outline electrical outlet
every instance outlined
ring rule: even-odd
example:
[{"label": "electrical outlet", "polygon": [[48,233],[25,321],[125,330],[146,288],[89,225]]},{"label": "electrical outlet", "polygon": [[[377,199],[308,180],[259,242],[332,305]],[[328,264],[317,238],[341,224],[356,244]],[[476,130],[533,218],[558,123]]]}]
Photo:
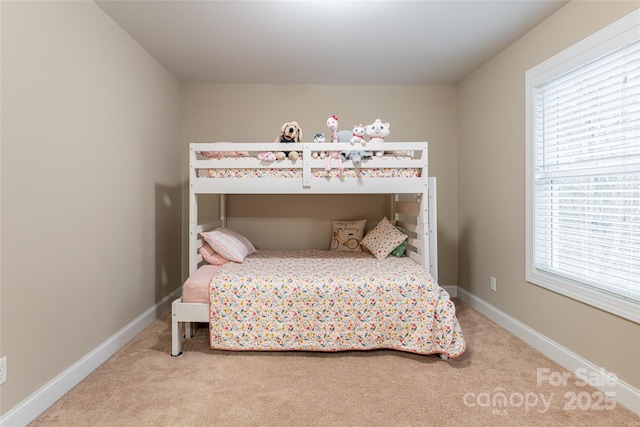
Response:
[{"label": "electrical outlet", "polygon": [[7,380],[7,356],[3,356],[5,357],[0,358],[0,384],[4,384]]},{"label": "electrical outlet", "polygon": [[490,289],[493,291],[497,291],[496,277],[491,277],[490,280]]}]

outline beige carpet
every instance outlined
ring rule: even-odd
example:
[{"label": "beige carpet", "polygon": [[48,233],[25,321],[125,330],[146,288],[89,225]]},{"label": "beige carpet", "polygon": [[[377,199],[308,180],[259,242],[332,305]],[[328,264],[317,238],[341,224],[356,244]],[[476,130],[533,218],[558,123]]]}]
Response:
[{"label": "beige carpet", "polygon": [[[552,386],[546,381],[538,384],[538,369],[548,369],[548,375],[561,374],[567,371],[466,305],[456,301],[458,317],[469,347],[459,359],[444,361],[435,356],[422,356],[393,351],[326,353],[289,352],[226,352],[209,350],[207,328],[200,328],[194,338],[185,342],[182,357],[170,357],[170,313],[156,321],[33,422],[32,426],[389,426],[640,426],[640,418],[622,406],[600,400],[599,392],[592,388],[575,384],[576,378],[571,376],[566,385]],[[499,398],[506,395],[506,403]]]}]

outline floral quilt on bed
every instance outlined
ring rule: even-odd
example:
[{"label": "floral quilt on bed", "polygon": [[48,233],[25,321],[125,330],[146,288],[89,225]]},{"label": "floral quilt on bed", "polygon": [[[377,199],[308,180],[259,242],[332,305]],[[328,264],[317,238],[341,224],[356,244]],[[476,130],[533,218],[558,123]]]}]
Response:
[{"label": "floral quilt on bed", "polygon": [[441,354],[454,358],[465,352],[466,344],[455,314],[455,307],[446,291],[437,285],[423,267],[406,257],[379,260],[367,253],[311,250],[291,251],[269,251],[261,250],[246,258],[243,263],[228,263],[213,277],[210,287],[210,343],[212,349],[241,350],[287,350],[332,351],[378,349],[394,349],[422,354]]}]

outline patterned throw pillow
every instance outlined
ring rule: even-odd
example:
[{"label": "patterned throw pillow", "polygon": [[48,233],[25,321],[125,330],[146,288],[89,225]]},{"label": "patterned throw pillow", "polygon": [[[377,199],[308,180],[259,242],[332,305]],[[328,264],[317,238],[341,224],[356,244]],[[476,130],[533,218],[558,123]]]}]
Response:
[{"label": "patterned throw pillow", "polygon": [[245,237],[229,228],[220,227],[208,232],[203,232],[201,235],[214,251],[231,261],[242,262],[246,256],[253,254],[256,250],[252,243]]},{"label": "patterned throw pillow", "polygon": [[384,259],[397,247],[409,237],[400,231],[385,217],[376,226],[376,227],[367,234],[362,241],[362,245],[368,249],[377,259]]},{"label": "patterned throw pillow", "polygon": [[333,227],[332,238],[330,246],[330,250],[337,251],[351,251],[358,252],[362,251],[360,244],[363,236],[366,223],[366,219],[362,220],[347,221],[337,220],[332,221]]}]

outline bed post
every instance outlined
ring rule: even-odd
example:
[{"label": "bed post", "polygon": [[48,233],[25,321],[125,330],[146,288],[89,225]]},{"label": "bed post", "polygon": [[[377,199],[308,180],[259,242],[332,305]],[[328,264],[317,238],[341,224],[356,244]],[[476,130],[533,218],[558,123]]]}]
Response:
[{"label": "bed post", "polygon": [[422,176],[424,180],[424,192],[420,195],[421,207],[421,212],[419,220],[421,226],[423,226],[421,238],[422,261],[425,268],[432,276],[437,284],[438,280],[438,256],[437,233],[437,212],[436,181],[436,177],[430,177],[428,171],[428,143],[426,141],[422,156],[425,161],[423,165]]},{"label": "bed post", "polygon": [[195,177],[196,171],[194,164],[196,159],[196,153],[192,144],[190,144],[190,149],[189,156],[190,154],[189,181],[190,179],[189,188],[189,270],[189,274],[193,273],[197,268],[197,239],[196,232],[198,212],[197,195],[194,190],[193,182]]},{"label": "bed post", "polygon": [[435,281],[438,282],[438,251],[437,228],[437,196],[436,177],[428,177],[428,226],[429,250],[427,262],[429,263],[429,270]]},{"label": "bed post", "polygon": [[227,227],[226,206],[226,195],[224,194],[220,194],[219,197],[219,218],[221,221],[223,227]]}]

